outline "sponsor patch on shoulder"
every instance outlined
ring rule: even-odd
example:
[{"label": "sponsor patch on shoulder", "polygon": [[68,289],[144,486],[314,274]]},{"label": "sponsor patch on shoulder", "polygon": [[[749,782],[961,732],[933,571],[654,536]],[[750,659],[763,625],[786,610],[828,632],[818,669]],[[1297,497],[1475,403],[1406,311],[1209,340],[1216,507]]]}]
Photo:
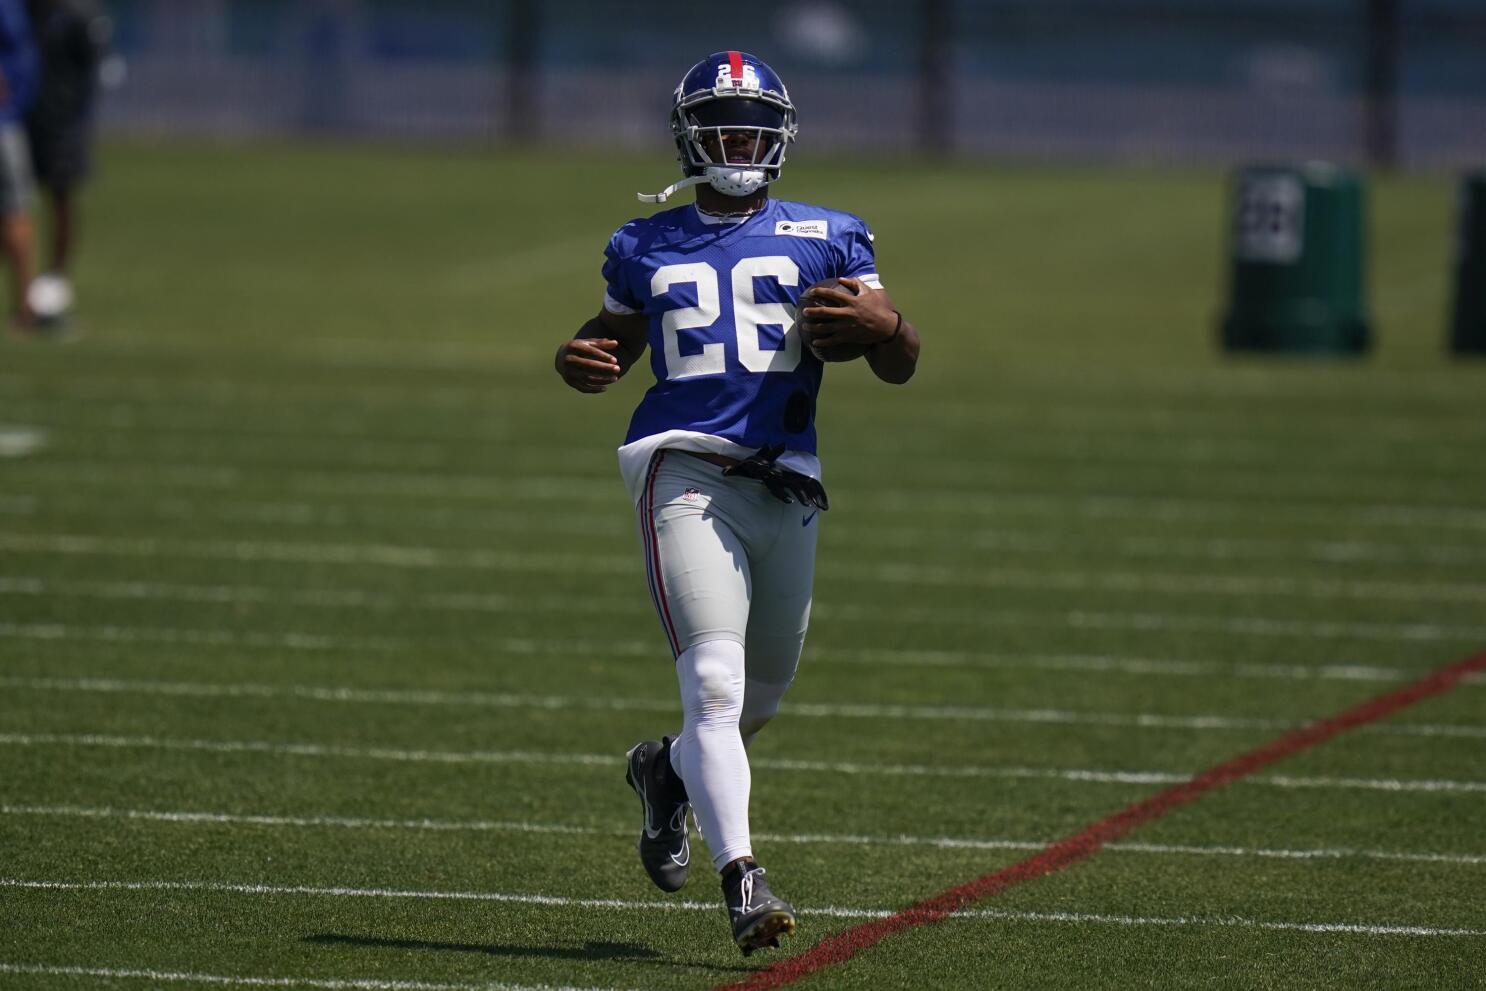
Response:
[{"label": "sponsor patch on shoulder", "polygon": [[828,239],[828,220],[815,220],[795,221],[783,220],[776,222],[775,234],[780,235],[824,239]]}]

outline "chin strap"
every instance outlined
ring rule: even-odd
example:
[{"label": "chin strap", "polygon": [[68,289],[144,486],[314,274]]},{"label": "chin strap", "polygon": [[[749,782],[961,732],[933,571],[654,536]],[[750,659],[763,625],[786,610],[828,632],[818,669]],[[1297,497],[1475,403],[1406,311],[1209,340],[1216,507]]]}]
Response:
[{"label": "chin strap", "polygon": [[672,195],[679,190],[690,186],[708,182],[708,177],[705,174],[686,178],[667,187],[658,193],[654,194],[636,193],[639,202],[656,203],[664,203]]}]

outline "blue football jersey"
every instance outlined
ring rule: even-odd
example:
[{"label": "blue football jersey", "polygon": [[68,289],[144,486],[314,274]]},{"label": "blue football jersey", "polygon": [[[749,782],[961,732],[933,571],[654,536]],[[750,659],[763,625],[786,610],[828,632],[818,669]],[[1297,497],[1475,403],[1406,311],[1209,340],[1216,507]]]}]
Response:
[{"label": "blue football jersey", "polygon": [[816,451],[815,408],[823,367],[793,329],[798,298],[810,285],[829,277],[855,277],[879,287],[871,235],[865,223],[854,215],[798,202],[769,200],[764,208],[740,222],[717,223],[689,205],[628,222],[616,232],[605,251],[606,308],[619,313],[644,313],[649,319],[648,342],[656,384],[649,389],[633,415],[625,443],[627,448],[653,436],[687,434],[730,442],[726,447],[687,445],[697,449],[754,449],[776,442],[813,462]]}]

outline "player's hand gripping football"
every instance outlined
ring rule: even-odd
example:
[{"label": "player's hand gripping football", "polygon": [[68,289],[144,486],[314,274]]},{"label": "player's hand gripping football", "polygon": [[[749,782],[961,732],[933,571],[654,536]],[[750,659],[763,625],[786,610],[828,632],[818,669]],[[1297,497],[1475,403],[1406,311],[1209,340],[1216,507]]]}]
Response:
[{"label": "player's hand gripping football", "polygon": [[591,394],[601,393],[617,381],[622,373],[622,367],[614,352],[620,346],[617,340],[610,338],[575,338],[564,343],[558,350],[555,360],[556,370],[567,385],[580,392]]},{"label": "player's hand gripping football", "polygon": [[869,346],[891,339],[899,325],[898,314],[885,290],[872,289],[859,279],[848,277],[838,280],[847,289],[825,286],[812,287],[804,301],[802,328],[814,348],[825,350],[844,345]]}]

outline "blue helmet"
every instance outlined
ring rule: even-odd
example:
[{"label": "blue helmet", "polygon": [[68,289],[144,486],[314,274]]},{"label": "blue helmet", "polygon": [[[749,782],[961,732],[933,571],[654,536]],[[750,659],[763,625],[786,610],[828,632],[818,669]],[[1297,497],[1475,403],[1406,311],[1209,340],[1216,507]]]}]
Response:
[{"label": "blue helmet", "polygon": [[[796,113],[783,81],[765,62],[750,54],[736,50],[712,54],[689,69],[675,90],[670,122],[685,180],[654,196],[640,195],[641,200],[662,202],[677,189],[704,182],[728,196],[748,196],[779,177],[788,145],[797,134]],[[754,137],[748,161],[731,159],[723,150],[723,133],[752,132]]]}]

